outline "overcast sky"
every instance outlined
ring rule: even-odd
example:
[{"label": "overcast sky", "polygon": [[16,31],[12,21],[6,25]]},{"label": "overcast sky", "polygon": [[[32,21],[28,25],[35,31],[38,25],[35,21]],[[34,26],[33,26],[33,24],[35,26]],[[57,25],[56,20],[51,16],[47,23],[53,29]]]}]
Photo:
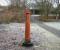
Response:
[{"label": "overcast sky", "polygon": [[8,0],[0,0],[0,5],[3,6],[7,6],[11,4],[12,3]]},{"label": "overcast sky", "polygon": [[[0,5],[3,6],[7,6],[11,4],[10,0],[0,0]],[[32,2],[30,3],[35,3],[35,1],[33,0],[27,0],[28,3]],[[57,6],[55,2],[54,5],[55,8]],[[59,2],[60,2],[60,1],[59,0]]]}]

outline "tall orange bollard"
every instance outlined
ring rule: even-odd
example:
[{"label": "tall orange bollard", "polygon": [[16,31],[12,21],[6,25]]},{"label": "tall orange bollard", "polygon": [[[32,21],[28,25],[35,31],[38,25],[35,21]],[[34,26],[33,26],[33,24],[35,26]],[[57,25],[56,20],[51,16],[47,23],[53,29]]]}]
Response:
[{"label": "tall orange bollard", "polygon": [[25,23],[25,40],[23,44],[22,45],[22,46],[29,47],[33,46],[32,42],[31,44],[30,33],[30,18],[31,14],[29,10],[27,8],[25,11],[26,22]]}]

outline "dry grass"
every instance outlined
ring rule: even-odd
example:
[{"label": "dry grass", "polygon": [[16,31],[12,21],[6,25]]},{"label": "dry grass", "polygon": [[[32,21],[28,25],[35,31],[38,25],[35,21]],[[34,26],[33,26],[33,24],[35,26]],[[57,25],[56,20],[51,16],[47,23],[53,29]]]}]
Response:
[{"label": "dry grass", "polygon": [[10,8],[1,12],[0,13],[1,14],[0,17],[0,23],[4,23],[15,22],[22,22],[24,20],[23,13],[23,9],[21,9],[17,7],[10,7]]}]

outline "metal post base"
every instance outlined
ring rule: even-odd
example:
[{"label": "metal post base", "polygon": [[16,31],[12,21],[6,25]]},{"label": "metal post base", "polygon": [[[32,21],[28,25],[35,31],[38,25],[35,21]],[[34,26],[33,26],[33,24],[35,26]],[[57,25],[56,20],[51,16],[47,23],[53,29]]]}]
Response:
[{"label": "metal post base", "polygon": [[25,41],[22,45],[22,46],[27,47],[32,47],[33,45],[33,43],[29,42],[31,41],[27,42]]}]

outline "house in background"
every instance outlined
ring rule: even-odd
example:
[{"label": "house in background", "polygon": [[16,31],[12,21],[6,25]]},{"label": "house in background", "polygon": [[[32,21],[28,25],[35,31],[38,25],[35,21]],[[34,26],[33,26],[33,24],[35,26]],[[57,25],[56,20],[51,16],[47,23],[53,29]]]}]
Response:
[{"label": "house in background", "polygon": [[38,9],[37,4],[35,0],[26,0],[25,5],[30,9],[32,14],[35,15],[39,15],[39,7]]},{"label": "house in background", "polygon": [[[36,0],[26,0],[25,5],[31,10],[32,14],[32,15],[36,16],[34,15],[38,16],[42,16],[40,14],[39,7],[38,9]],[[59,0],[45,0],[48,1],[52,4],[55,9],[59,3]],[[57,15],[51,14],[48,15],[48,20],[49,19],[60,19]],[[47,18],[46,15],[44,18],[43,16],[44,19]],[[37,1],[39,2],[40,0]],[[43,0],[41,0],[41,1],[42,1]],[[42,18],[42,17],[41,17],[41,18]]]},{"label": "house in background", "polygon": [[[37,16],[42,16],[40,14],[39,8],[37,7],[37,3],[36,0],[4,0],[5,3],[9,3],[10,2],[10,5],[16,6],[16,5],[22,6],[23,7],[24,4],[31,10],[31,14],[32,14],[32,16],[36,16],[37,17]],[[58,4],[58,2],[59,0],[45,0],[51,2],[54,5],[54,3],[56,4],[56,3]],[[0,11],[4,10],[4,9],[8,9],[8,6],[3,6],[2,7],[0,6]],[[49,14],[50,17],[49,17],[50,20],[51,18],[57,19],[57,17],[55,17],[56,15]],[[40,1],[40,0],[37,0]],[[3,5],[4,3],[2,4]],[[42,0],[41,0],[42,1]],[[25,2],[25,3],[24,2]],[[54,16],[54,17],[53,17]],[[45,18],[45,17],[44,17]]]}]

